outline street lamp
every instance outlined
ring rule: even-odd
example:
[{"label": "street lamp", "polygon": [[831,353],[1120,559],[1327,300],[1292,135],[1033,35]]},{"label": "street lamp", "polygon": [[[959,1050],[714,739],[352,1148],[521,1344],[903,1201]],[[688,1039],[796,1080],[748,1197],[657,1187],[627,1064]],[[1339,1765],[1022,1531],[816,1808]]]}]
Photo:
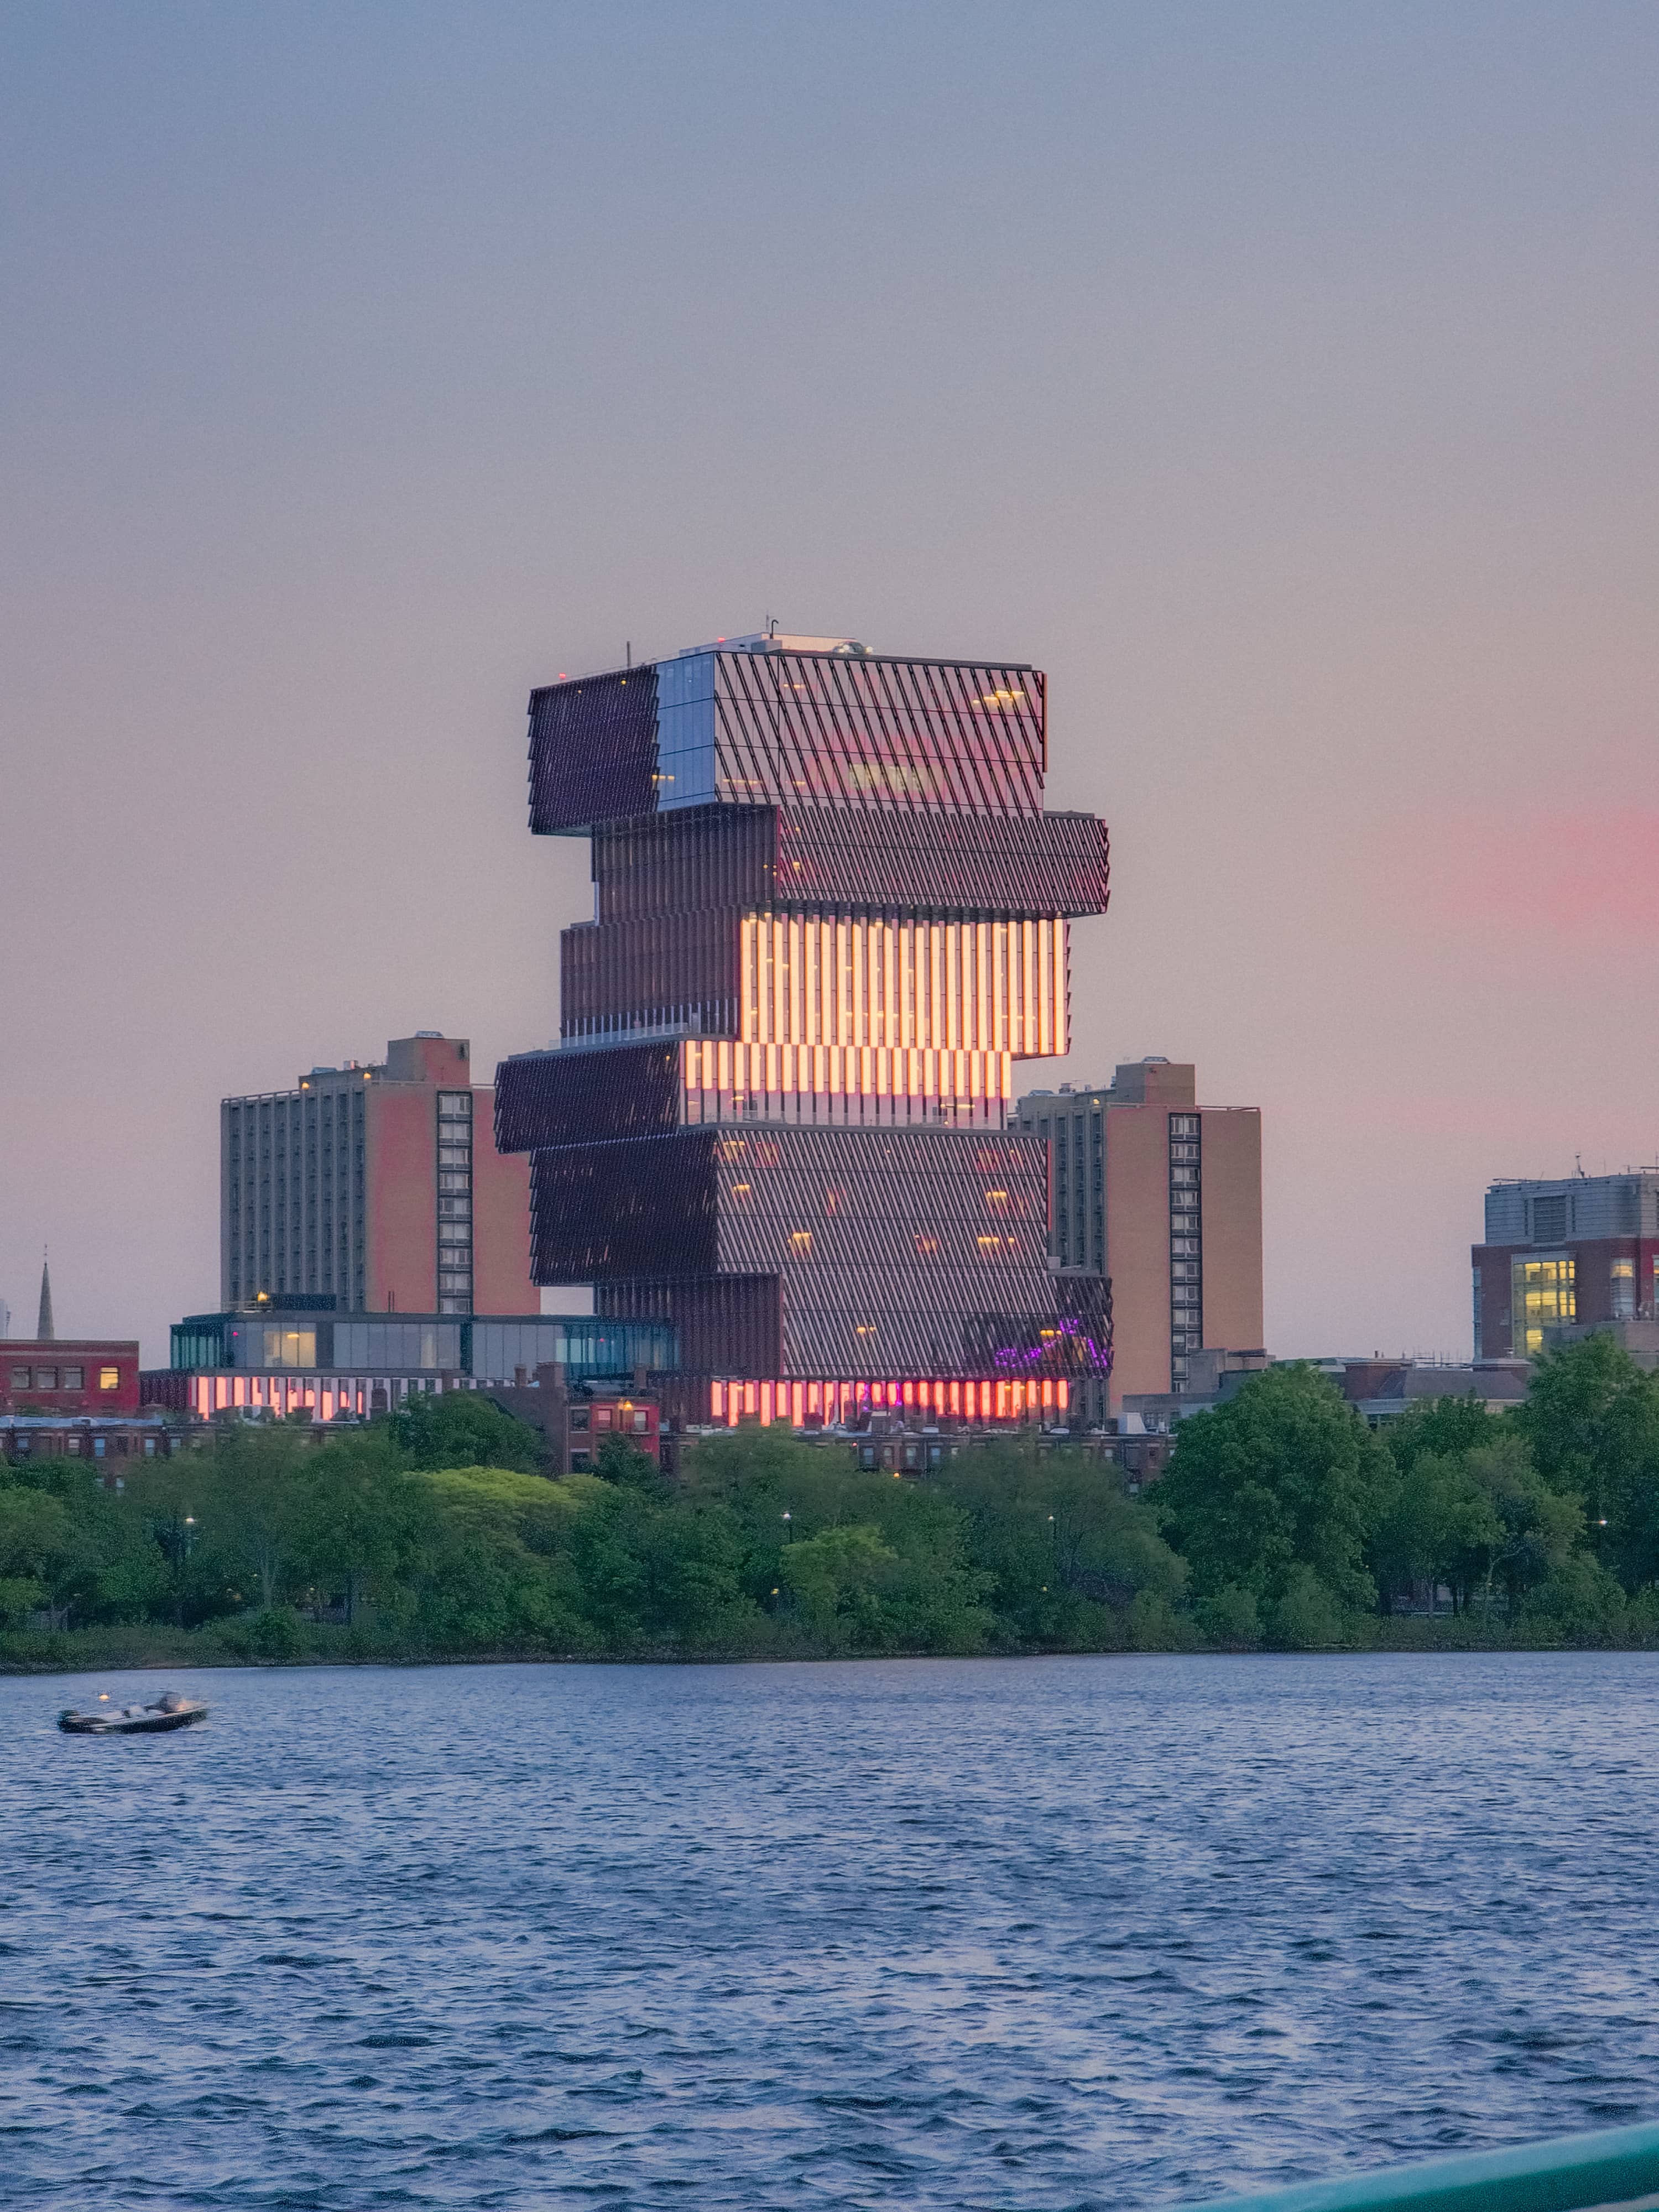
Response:
[{"label": "street lamp", "polygon": [[781,1513],[781,1519],[785,1528],[787,1543],[793,1541],[792,1513],[787,1510]]},{"label": "street lamp", "polygon": [[184,1626],[184,1571],[193,1547],[196,1523],[195,1516],[189,1515],[180,1517],[176,1516],[155,1529],[155,1534],[169,1560],[174,1585],[176,1618],[180,1629]]}]

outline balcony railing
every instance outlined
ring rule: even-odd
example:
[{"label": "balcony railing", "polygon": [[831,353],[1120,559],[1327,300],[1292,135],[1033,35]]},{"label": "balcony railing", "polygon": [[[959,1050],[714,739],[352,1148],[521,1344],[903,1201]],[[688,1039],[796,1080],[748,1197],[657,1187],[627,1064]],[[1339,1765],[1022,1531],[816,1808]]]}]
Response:
[{"label": "balcony railing", "polygon": [[1659,2124],[1646,2124],[1561,2138],[1514,2148],[1468,2154],[1353,2174],[1336,2180],[1304,2184],[1273,2192],[1189,2208],[1189,2212],[1643,2212],[1659,2204]]}]

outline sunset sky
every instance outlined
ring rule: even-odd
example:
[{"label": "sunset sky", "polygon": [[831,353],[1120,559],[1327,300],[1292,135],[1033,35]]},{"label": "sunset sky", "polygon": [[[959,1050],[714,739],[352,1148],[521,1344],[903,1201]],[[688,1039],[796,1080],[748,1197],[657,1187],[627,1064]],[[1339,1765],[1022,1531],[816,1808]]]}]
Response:
[{"label": "sunset sky", "polygon": [[1203,1101],[1265,1112],[1268,1346],[1277,1353],[1469,1351],[1468,1251],[1491,1176],[1616,1168],[1659,1153],[1659,9],[1650,4],[836,4],[37,5],[13,7],[0,38],[1,969],[5,979],[0,1290],[26,1333],[49,1239],[60,1333],[137,1334],[159,1364],[169,1319],[217,1304],[217,1104],[426,1026],[471,1036],[480,1063],[556,1035],[556,931],[589,911],[585,847],[526,834],[523,708],[532,683],[761,627],[857,636],[880,651],[1034,661],[1050,677],[1051,803],[1101,811],[1115,841],[1111,913],[1074,929],[1073,1060],[1021,1070],[1029,1082],[1095,1079],[1147,1052],[1197,1060]]}]

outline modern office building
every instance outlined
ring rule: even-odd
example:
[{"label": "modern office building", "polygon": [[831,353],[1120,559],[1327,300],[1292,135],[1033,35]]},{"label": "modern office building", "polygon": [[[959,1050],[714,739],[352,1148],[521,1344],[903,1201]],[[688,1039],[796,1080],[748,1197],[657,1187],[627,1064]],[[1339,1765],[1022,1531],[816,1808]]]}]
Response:
[{"label": "modern office building", "polygon": [[1068,1046],[1068,923],[1107,904],[1107,832],[1091,815],[1045,812],[1047,686],[1032,667],[883,656],[848,640],[765,636],[720,641],[666,661],[548,685],[530,702],[531,829],[591,838],[595,917],[562,933],[560,1046],[505,1061],[497,1074],[497,1144],[532,1159],[533,1274],[541,1284],[591,1282],[601,1316],[672,1322],[679,1334],[682,1418],[835,1423],[879,1405],[974,1419],[1063,1417],[1073,1377],[1103,1373],[1111,1356],[1104,1283],[1048,1269],[1047,1146],[1007,1127],[1015,1059],[1061,1055]]},{"label": "modern office building", "polygon": [[1194,1066],[1152,1057],[1119,1066],[1109,1086],[1073,1085],[1029,1093],[1018,1102],[1017,1125],[1050,1149],[1054,1201],[1048,1252],[1056,1268],[1106,1277],[1110,1287],[1114,1349],[1110,1397],[1115,1411],[1127,1396],[1186,1390],[1193,1357],[1205,1348],[1260,1353],[1264,1340],[1260,1109],[1199,1106]]},{"label": "modern office building", "polygon": [[469,1317],[433,1311],[372,1315],[341,1310],[329,1299],[279,1294],[252,1307],[188,1317],[173,1326],[169,1369],[145,1371],[141,1379],[144,1403],[204,1418],[237,1413],[282,1419],[307,1413],[315,1423],[368,1419],[392,1408],[412,1392],[530,1385],[539,1372],[556,1376],[568,1391],[602,1383],[624,1384],[674,1370],[678,1357],[673,1330],[662,1323],[619,1324],[583,1316],[501,1316]]},{"label": "modern office building", "polygon": [[1485,1194],[1485,1242],[1471,1248],[1475,1358],[1533,1357],[1545,1349],[1552,1329],[1654,1320],[1659,1305],[1659,1167],[1602,1176],[1496,1181]]},{"label": "modern office building", "polygon": [[493,1089],[472,1084],[468,1041],[426,1031],[389,1043],[384,1063],[314,1068],[290,1091],[222,1101],[221,1302],[230,1310],[266,1294],[331,1297],[341,1311],[514,1315],[538,1310],[540,1297],[529,1273],[529,1177],[526,1161],[498,1153],[493,1137]]}]

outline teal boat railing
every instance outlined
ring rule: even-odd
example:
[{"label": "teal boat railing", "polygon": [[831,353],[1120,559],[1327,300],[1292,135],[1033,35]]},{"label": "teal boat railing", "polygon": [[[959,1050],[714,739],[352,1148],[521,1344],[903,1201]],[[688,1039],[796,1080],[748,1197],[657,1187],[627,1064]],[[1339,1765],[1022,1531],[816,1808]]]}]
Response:
[{"label": "teal boat railing", "polygon": [[1603,2212],[1659,2211],[1659,2124],[1644,2124],[1497,2151],[1463,2154],[1407,2166],[1370,2170],[1332,2181],[1298,2185],[1276,2191],[1188,2208],[1188,2212]]}]

